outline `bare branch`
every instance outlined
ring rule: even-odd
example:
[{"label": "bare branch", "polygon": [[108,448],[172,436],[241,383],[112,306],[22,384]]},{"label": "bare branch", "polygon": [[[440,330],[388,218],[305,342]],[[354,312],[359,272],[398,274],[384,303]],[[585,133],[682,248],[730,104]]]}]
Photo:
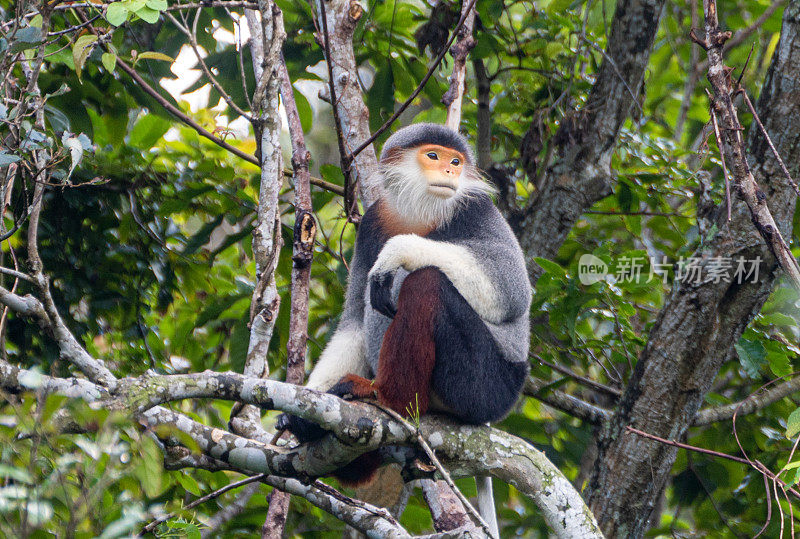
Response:
[{"label": "bare branch", "polygon": [[730,33],[722,31],[719,27],[715,0],[704,0],[704,8],[706,23],[706,39],[709,44],[707,52],[709,62],[708,77],[714,92],[714,99],[712,103],[713,113],[719,116],[722,129],[722,151],[726,153],[731,164],[731,171],[735,185],[749,208],[752,220],[758,231],[772,251],[796,288],[800,289],[800,266],[783,238],[767,204],[767,198],[756,183],[745,157],[745,144],[741,133],[743,129],[740,123],[731,98],[733,91],[730,75],[723,62],[723,47],[726,40],[730,38]]},{"label": "bare branch", "polygon": [[693,425],[700,426],[718,422],[731,420],[736,415],[747,415],[758,411],[800,390],[800,377],[795,377],[762,392],[757,392],[738,402],[702,409],[696,415]]},{"label": "bare branch", "polygon": [[[250,336],[244,371],[247,376],[265,377],[269,374],[267,360],[268,351],[280,305],[280,298],[275,281],[275,272],[282,243],[278,198],[283,179],[283,170],[280,140],[281,122],[279,113],[280,93],[280,80],[279,69],[285,34],[282,13],[272,0],[258,0],[260,18],[253,10],[246,10],[245,14],[251,34],[252,60],[255,77],[259,82],[253,97],[255,112],[254,124],[259,151],[261,172],[256,226],[253,231],[253,252],[256,264],[256,284],[252,298],[250,312]],[[240,408],[236,405],[231,412],[231,425],[238,433],[263,439],[267,436],[260,422],[260,412],[253,407]]]},{"label": "bare branch", "polygon": [[461,118],[461,108],[465,87],[466,63],[468,53],[475,46],[476,42],[472,34],[475,17],[474,3],[467,4],[462,2],[462,15],[463,25],[454,34],[458,33],[458,40],[451,50],[454,61],[452,74],[449,80],[450,84],[448,91],[444,94],[441,101],[448,109],[445,125],[454,130],[458,131]]},{"label": "bare branch", "polygon": [[[725,44],[723,48],[723,54],[743,43],[754,33],[782,6],[786,4],[787,0],[776,0],[749,26],[734,33],[732,37]],[[707,59],[697,64],[697,71],[702,72],[707,70],[709,65],[709,60]]]},{"label": "bare branch", "polygon": [[351,154],[353,157],[357,156],[365,149],[369,146],[385,131],[389,128],[421,92],[428,81],[436,70],[458,35],[461,28],[466,22],[466,16],[473,12],[472,10],[477,0],[471,0],[465,9],[450,38],[429,69],[425,76],[414,91],[409,97],[394,113],[385,123],[355,149]]},{"label": "bare branch", "polygon": [[[287,355],[286,382],[302,385],[305,375],[305,356],[308,327],[310,275],[316,231],[316,224],[313,214],[309,178],[309,164],[310,154],[306,147],[302,126],[296,105],[291,81],[283,57],[278,68],[281,81],[281,97],[287,117],[292,146],[292,164],[294,171],[295,201],[295,222],[293,239],[291,290],[290,326]],[[277,539],[283,536],[290,498],[288,493],[273,490],[270,500],[268,512],[262,531],[262,539],[267,537]]]},{"label": "bare branch", "polygon": [[[353,37],[356,26],[363,14],[363,8],[359,0],[326,0],[324,4],[325,16],[328,29],[328,45],[333,85],[335,89],[336,101],[332,104],[336,107],[347,151],[359,140],[365,140],[370,137],[369,112],[362,95],[353,45]],[[358,186],[360,196],[365,209],[380,197],[380,186],[372,173],[377,165],[377,160],[374,148],[370,144],[347,161],[351,183]],[[314,4],[318,22],[322,19],[322,0],[315,0]]]},{"label": "bare branch", "polygon": [[523,388],[523,394],[534,398],[554,408],[592,424],[600,424],[611,419],[611,412],[602,408],[595,406],[559,390],[548,389],[546,382],[529,377]]}]

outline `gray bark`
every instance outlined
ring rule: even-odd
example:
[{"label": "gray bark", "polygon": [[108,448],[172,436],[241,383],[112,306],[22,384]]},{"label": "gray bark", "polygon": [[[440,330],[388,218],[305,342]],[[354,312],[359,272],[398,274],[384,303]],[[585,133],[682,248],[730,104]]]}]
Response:
[{"label": "gray bark", "polygon": [[[615,537],[640,537],[646,531],[651,513],[668,479],[678,449],[625,432],[626,425],[669,439],[678,440],[686,433],[723,362],[735,359],[734,344],[768,297],[777,276],[777,262],[751,221],[751,214],[744,202],[735,197],[732,221],[728,223],[721,218],[717,224],[720,231],[712,241],[693,256],[699,257],[720,256],[762,260],[758,283],[706,283],[699,285],[676,282],[667,301],[654,326],[628,386],[610,424],[601,432],[595,470],[586,493],[590,506],[607,535]],[[766,79],[758,105],[758,112],[775,145],[793,174],[797,174],[800,161],[800,108],[796,102],[800,91],[800,4],[794,2],[786,9],[781,37]],[[761,133],[752,129],[748,141],[748,155],[753,174],[765,196],[781,234],[787,237],[795,207],[795,195]]]},{"label": "gray bark", "polygon": [[[665,0],[620,0],[617,5],[602,65],[585,107],[564,119],[554,141],[557,159],[548,170],[536,199],[526,212],[519,224],[520,242],[529,261],[536,257],[553,258],[569,232],[582,213],[597,201],[611,193],[610,161],[621,128],[634,107],[639,107],[638,98]],[[531,267],[531,271],[538,277],[537,268]]]}]

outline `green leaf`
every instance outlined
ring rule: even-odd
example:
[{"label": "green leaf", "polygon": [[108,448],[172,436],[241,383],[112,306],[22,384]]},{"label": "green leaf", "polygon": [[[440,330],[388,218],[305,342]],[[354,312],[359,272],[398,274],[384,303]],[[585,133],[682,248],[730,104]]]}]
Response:
[{"label": "green leaf", "polygon": [[162,467],[163,456],[160,450],[154,441],[148,437],[141,437],[140,456],[136,467],[135,474],[140,481],[143,490],[147,496],[152,498],[157,496],[161,493],[163,472]]},{"label": "green leaf", "polygon": [[88,34],[84,34],[77,39],[72,50],[75,67],[77,76],[80,82],[83,67],[88,57],[91,53],[98,38],[96,35]]},{"label": "green leaf", "polygon": [[102,54],[101,59],[102,64],[109,73],[113,73],[115,69],[117,58],[116,53],[112,52],[106,52]]},{"label": "green leaf", "polygon": [[14,40],[20,42],[31,44],[36,44],[41,42],[42,40],[41,28],[34,26],[29,26],[24,28],[19,29],[14,36]]},{"label": "green leaf", "polygon": [[167,9],[168,5],[166,0],[146,0],[146,6],[151,9],[157,11],[163,11]]},{"label": "green leaf", "polygon": [[373,129],[377,129],[394,109],[394,77],[390,62],[386,62],[384,65],[379,67],[375,74],[373,85],[369,90],[367,96],[367,105],[369,109],[370,122]]},{"label": "green leaf", "polygon": [[202,537],[199,529],[197,525],[193,523],[188,523],[184,531],[185,531],[187,539],[199,539]]},{"label": "green leaf", "polygon": [[176,474],[178,481],[185,490],[197,496],[202,496],[202,491],[197,481],[190,475],[185,473]]},{"label": "green leaf", "polygon": [[565,270],[558,264],[547,259],[539,257],[535,257],[534,260],[545,272],[561,277],[565,276]]},{"label": "green leaf", "polygon": [[344,177],[341,171],[340,167],[330,164],[325,164],[320,167],[320,173],[325,181],[333,183],[337,185],[344,185]]},{"label": "green leaf", "polygon": [[246,295],[232,294],[231,295],[220,297],[213,297],[206,307],[197,317],[194,323],[194,327],[201,327],[213,320],[217,320],[218,316]]},{"label": "green leaf", "polygon": [[137,60],[148,59],[163,61],[173,63],[174,59],[168,55],[158,52],[150,51],[145,52],[141,53],[137,56]]},{"label": "green leaf", "polygon": [[740,359],[740,363],[748,376],[754,379],[760,375],[762,369],[766,364],[766,350],[764,346],[761,342],[742,338],[739,342],[734,346]]},{"label": "green leaf", "polygon": [[800,431],[800,408],[797,408],[790,414],[787,420],[786,437],[791,439],[795,437]]},{"label": "green leaf", "polygon": [[617,198],[622,212],[630,212],[632,207],[634,197],[632,191],[630,187],[627,183],[621,181],[619,184],[619,188],[617,194]]},{"label": "green leaf", "polygon": [[143,7],[135,12],[141,19],[150,24],[155,24],[158,20],[160,16],[160,12],[147,7]]},{"label": "green leaf", "polygon": [[146,6],[146,0],[123,0],[123,2],[126,6],[129,11],[134,13],[138,11]]},{"label": "green leaf", "polygon": [[235,323],[232,333],[231,332],[229,354],[230,368],[235,372],[243,372],[245,362],[249,346],[250,331],[248,327],[249,319],[249,312],[246,311],[240,320]]},{"label": "green leaf", "polygon": [[4,152],[0,152],[0,166],[6,166],[13,163],[20,161],[21,157],[16,155],[10,154]]},{"label": "green leaf", "polygon": [[781,469],[781,472],[786,471],[793,469],[800,468],[800,461],[796,461],[788,463]]},{"label": "green leaf", "polygon": [[770,324],[774,325],[794,327],[797,325],[797,321],[792,317],[782,313],[777,312],[765,315],[764,315],[759,318],[759,321],[765,324]]},{"label": "green leaf", "polygon": [[17,31],[9,49],[10,53],[16,53],[33,48],[42,43],[41,28],[30,26],[21,29]]},{"label": "green leaf", "polygon": [[45,108],[46,117],[54,131],[59,132],[68,131],[70,128],[70,122],[68,116],[58,109],[46,103]]},{"label": "green leaf", "polygon": [[767,359],[770,369],[775,376],[782,377],[790,375],[793,371],[790,359],[786,353],[783,353],[771,351],[767,353]]},{"label": "green leaf", "polygon": [[106,20],[114,26],[119,26],[127,20],[129,12],[128,8],[122,2],[114,2],[109,5],[106,12]]},{"label": "green leaf", "polygon": [[299,90],[295,89],[294,94],[295,102],[297,107],[298,113],[303,131],[307,133],[312,129],[313,123],[313,110],[305,96]]},{"label": "green leaf", "polygon": [[152,148],[170,128],[170,121],[150,113],[139,118],[131,131],[129,141],[130,145],[138,148],[148,150]]}]

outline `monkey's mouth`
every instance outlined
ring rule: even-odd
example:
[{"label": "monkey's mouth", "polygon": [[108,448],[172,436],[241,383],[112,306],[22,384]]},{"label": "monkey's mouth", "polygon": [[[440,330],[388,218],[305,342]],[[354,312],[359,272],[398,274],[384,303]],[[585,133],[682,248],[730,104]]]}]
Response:
[{"label": "monkey's mouth", "polygon": [[431,183],[428,185],[432,188],[436,188],[445,189],[449,190],[454,193],[456,190],[456,186],[453,185],[448,183]]}]

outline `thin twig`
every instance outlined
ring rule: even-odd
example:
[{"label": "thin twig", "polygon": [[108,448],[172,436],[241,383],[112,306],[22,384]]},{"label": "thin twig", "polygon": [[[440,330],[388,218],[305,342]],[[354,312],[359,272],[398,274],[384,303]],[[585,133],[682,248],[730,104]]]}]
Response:
[{"label": "thin twig", "polygon": [[[710,105],[709,110],[716,139],[719,150],[719,154],[722,168],[725,190],[727,213],[727,219],[729,223],[732,218],[732,214],[730,190],[730,182],[725,159],[724,152],[717,119],[716,114],[713,109],[713,105]],[[711,98],[710,93],[708,98]]]},{"label": "thin twig", "polygon": [[241,116],[245,118],[251,123],[254,121],[253,117],[238,106],[220,84],[207,65],[199,49],[197,39],[197,26],[200,14],[202,11],[199,7],[197,13],[194,19],[192,30],[182,24],[169,12],[165,12],[166,17],[182,32],[187,36],[200,66],[209,81],[224,100],[228,106]]},{"label": "thin twig", "polygon": [[345,213],[349,222],[359,222],[357,202],[355,196],[355,186],[352,180],[352,165],[356,153],[348,154],[345,147],[345,142],[336,94],[333,71],[333,62],[330,47],[330,39],[327,19],[326,0],[319,0],[320,16],[322,20],[323,38],[323,44],[328,74],[328,88],[330,95],[330,100],[336,132],[342,172],[344,177],[344,205]]},{"label": "thin twig", "polygon": [[412,425],[398,413],[392,409],[381,405],[376,406],[391,416],[403,425],[411,434],[416,436],[418,442],[443,478],[459,499],[470,514],[483,529],[489,537],[495,537],[488,525],[469,501],[460,491],[455,484],[447,471],[438,459],[429,445],[422,435],[419,429]]},{"label": "thin twig", "polygon": [[461,27],[465,24],[467,16],[471,11],[477,0],[471,0],[466,9],[462,13],[461,17],[452,33],[450,38],[439,54],[434,62],[429,69],[425,76],[411,95],[395,112],[392,116],[365,141],[358,146],[349,156],[352,159],[377,139],[383,132],[387,130],[416,98],[423,89],[442,61],[458,34]]},{"label": "thin twig", "polygon": [[142,528],[139,535],[143,535],[151,532],[160,524],[178,516],[181,512],[189,510],[201,504],[216,498],[229,491],[242,486],[255,482],[260,481],[269,475],[263,473],[253,476],[231,483],[197,499],[183,507],[180,511],[176,511],[162,516],[155,519]]},{"label": "thin twig", "polygon": [[768,527],[771,521],[772,513],[772,509],[771,496],[769,490],[769,484],[768,479],[766,475],[762,475],[764,483],[766,493],[767,507],[767,516],[766,521],[763,526],[755,536],[754,534],[754,539],[757,539]]},{"label": "thin twig", "polygon": [[537,356],[531,355],[528,356],[533,358],[540,363],[575,380],[577,382],[584,385],[605,393],[619,399],[622,393],[619,389],[613,388],[584,376],[578,374],[565,367],[547,361]]},{"label": "thin twig", "polygon": [[738,91],[743,97],[751,112],[753,118],[759,127],[783,172],[797,194],[800,195],[800,190],[797,184],[794,180],[780,155],[773,143],[753,105],[746,91],[742,87]]},{"label": "thin twig", "polygon": [[724,453],[686,444],[670,440],[642,431],[631,426],[626,426],[626,430],[627,430],[639,436],[653,440],[663,444],[719,458],[730,460],[744,464],[751,464],[746,458],[738,457]]},{"label": "thin twig", "polygon": [[0,266],[0,273],[6,274],[14,277],[20,279],[33,283],[37,283],[36,282],[33,277],[25,273],[12,269]]}]

